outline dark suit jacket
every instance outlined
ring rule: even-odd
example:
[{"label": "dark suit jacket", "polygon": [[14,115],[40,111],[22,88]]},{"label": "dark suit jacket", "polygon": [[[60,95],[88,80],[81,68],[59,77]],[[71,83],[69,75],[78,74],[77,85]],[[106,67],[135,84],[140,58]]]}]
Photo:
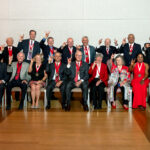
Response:
[{"label": "dark suit jacket", "polygon": [[[88,72],[89,68],[89,66],[86,62],[82,62],[82,64],[81,64],[79,72],[80,80],[82,80],[82,79],[86,82],[87,81],[88,83],[89,76]],[[68,68],[66,69],[66,73],[69,77],[70,80],[74,81],[76,74],[76,62],[74,62],[76,61],[72,62],[70,68]]]},{"label": "dark suit jacket", "polygon": [[8,80],[7,71],[7,67],[5,63],[1,63],[0,61],[0,80],[4,80],[6,82]]},{"label": "dark suit jacket", "polygon": [[[46,64],[48,63],[49,54],[50,52],[50,48],[49,45],[45,45],[44,42],[45,44],[45,39],[42,39],[40,42],[40,47],[42,50],[44,57],[44,62],[43,63],[46,68]],[[53,47],[55,51],[56,50],[59,48]]]},{"label": "dark suit jacket", "polygon": [[[8,47],[5,47],[3,52],[2,53],[1,55],[0,53],[0,60],[3,60],[3,63],[6,63],[7,66],[9,62],[9,58]],[[18,48],[13,46],[12,48],[13,60],[12,62],[17,61],[17,55],[19,51],[19,49]]]},{"label": "dark suit jacket", "polygon": [[[18,48],[20,51],[23,50],[23,52],[25,55],[25,61],[27,62],[31,62],[27,60],[28,53],[29,49],[29,39],[25,39],[27,40],[23,40],[23,41],[18,43]],[[35,41],[34,44],[32,56],[32,59],[35,55],[40,53],[40,47],[39,42]]]},{"label": "dark suit jacket", "polygon": [[[68,58],[72,57],[71,56],[68,48],[68,45],[66,45],[63,49],[59,48],[58,50],[61,54],[62,52],[62,62],[65,64],[69,63],[68,62]],[[73,46],[72,59],[72,61],[75,61],[75,59],[76,47]]]},{"label": "dark suit jacket", "polygon": [[[95,54],[96,56],[95,48],[93,46],[89,45],[90,51],[90,63],[93,63],[95,60]],[[83,44],[81,48],[82,54],[82,61],[85,61],[85,57]]]},{"label": "dark suit jacket", "polygon": [[103,55],[103,61],[102,62],[106,64],[108,62],[106,61],[110,59],[112,54],[115,54],[119,52],[118,48],[117,50],[116,47],[112,46],[109,47],[109,54],[107,54],[106,50],[106,46],[100,46],[100,47],[96,49],[96,52],[104,54]]},{"label": "dark suit jacket", "polygon": [[134,43],[133,50],[132,54],[130,56],[129,51],[130,51],[129,48],[129,43],[127,43],[123,46],[121,46],[119,51],[121,51],[119,52],[124,54],[125,64],[127,66],[129,66],[131,62],[132,59],[135,59],[138,54],[142,52],[141,49],[141,45]]},{"label": "dark suit jacket", "polygon": [[[46,72],[48,75],[48,80],[49,82],[53,80],[54,75],[55,71],[55,64],[53,63],[49,64],[47,64],[46,68]],[[62,63],[59,69],[59,76],[61,81],[65,81],[67,78],[66,79],[65,73],[66,65]]]}]

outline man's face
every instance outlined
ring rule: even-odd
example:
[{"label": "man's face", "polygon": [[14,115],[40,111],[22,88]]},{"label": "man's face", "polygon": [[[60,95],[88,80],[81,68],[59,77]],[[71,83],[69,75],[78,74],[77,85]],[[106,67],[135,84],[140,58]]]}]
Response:
[{"label": "man's face", "polygon": [[72,47],[74,43],[74,42],[72,38],[69,38],[67,41],[67,45],[70,47]]},{"label": "man's face", "polygon": [[19,53],[17,57],[18,62],[23,62],[24,58],[24,57],[23,53]]},{"label": "man's face", "polygon": [[48,44],[49,46],[53,46],[54,42],[54,40],[50,38],[49,40],[48,38]]},{"label": "man's face", "polygon": [[8,46],[13,46],[13,39],[12,38],[8,38],[6,42]]},{"label": "man's face", "polygon": [[61,60],[61,54],[59,53],[55,53],[55,54],[54,58],[56,62],[60,62]]},{"label": "man's face", "polygon": [[134,43],[135,39],[133,34],[129,34],[128,37],[128,41],[130,44]]},{"label": "man's face", "polygon": [[108,47],[109,47],[111,43],[110,39],[106,39],[105,42],[105,46]]},{"label": "man's face", "polygon": [[88,42],[88,38],[83,38],[82,41],[83,45],[86,46],[87,46],[89,41]]},{"label": "man's face", "polygon": [[36,34],[33,30],[31,33],[30,31],[30,38],[31,40],[35,40]]},{"label": "man's face", "polygon": [[75,57],[76,59],[76,60],[80,62],[82,59],[82,52],[78,51],[78,53],[77,51]]}]

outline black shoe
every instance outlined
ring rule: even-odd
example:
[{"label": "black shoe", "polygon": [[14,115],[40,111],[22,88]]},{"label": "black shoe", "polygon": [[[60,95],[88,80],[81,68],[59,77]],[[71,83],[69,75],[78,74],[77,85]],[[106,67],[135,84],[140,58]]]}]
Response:
[{"label": "black shoe", "polygon": [[49,106],[48,104],[46,107],[47,110],[51,108],[50,104]]},{"label": "black shoe", "polygon": [[70,104],[67,104],[65,108],[65,111],[70,111]]},{"label": "black shoe", "polygon": [[6,109],[7,110],[11,110],[11,106],[7,106]]},{"label": "black shoe", "polygon": [[89,111],[89,109],[87,105],[84,105],[83,107],[84,111]]},{"label": "black shoe", "polygon": [[23,104],[20,104],[18,108],[18,110],[23,110]]}]

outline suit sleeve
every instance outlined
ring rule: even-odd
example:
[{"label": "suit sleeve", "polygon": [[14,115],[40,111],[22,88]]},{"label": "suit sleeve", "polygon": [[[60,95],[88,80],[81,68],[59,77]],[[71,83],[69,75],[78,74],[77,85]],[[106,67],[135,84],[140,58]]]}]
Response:
[{"label": "suit sleeve", "polygon": [[8,78],[7,71],[7,65],[5,64],[3,64],[4,68],[4,73],[3,71],[4,77],[4,81],[7,82],[9,77]]},{"label": "suit sleeve", "polygon": [[45,43],[44,45],[46,39],[44,37],[40,42],[39,44],[41,49],[43,50],[41,51],[44,51],[46,47]]},{"label": "suit sleeve", "polygon": [[17,47],[20,52],[23,48],[23,43],[24,41],[20,42],[18,42],[18,46]]},{"label": "suit sleeve", "polygon": [[96,52],[101,53],[102,53],[102,46],[98,47],[100,48],[96,48]]}]

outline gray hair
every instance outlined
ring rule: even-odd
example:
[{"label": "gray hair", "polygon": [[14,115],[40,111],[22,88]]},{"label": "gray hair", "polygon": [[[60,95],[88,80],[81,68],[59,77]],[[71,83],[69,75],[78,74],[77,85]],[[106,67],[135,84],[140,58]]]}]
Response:
[{"label": "gray hair", "polygon": [[101,53],[97,53],[95,58],[101,57],[103,60],[103,54]]},{"label": "gray hair", "polygon": [[89,40],[88,36],[84,36],[83,35],[82,40],[85,38]]},{"label": "gray hair", "polygon": [[116,59],[117,60],[119,57],[122,61],[122,65],[125,65],[124,57],[121,55],[117,55],[114,61],[114,64],[117,65]]}]

